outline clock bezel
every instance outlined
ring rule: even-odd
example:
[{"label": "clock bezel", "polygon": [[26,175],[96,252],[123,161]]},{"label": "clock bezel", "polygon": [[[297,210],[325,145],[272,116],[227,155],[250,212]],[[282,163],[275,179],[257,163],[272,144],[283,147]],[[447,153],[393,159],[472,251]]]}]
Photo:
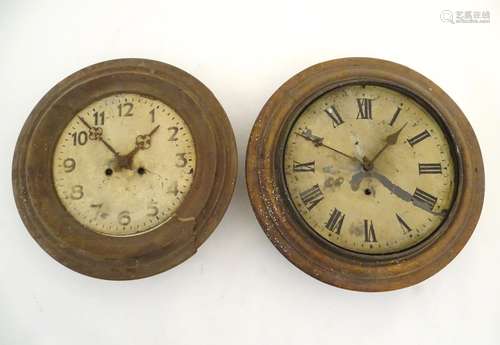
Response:
[{"label": "clock bezel", "polygon": [[[343,288],[362,291],[383,291],[401,288],[415,284],[431,276],[449,263],[463,247],[475,228],[481,211],[484,194],[484,173],[481,153],[473,131],[465,116],[449,96],[430,80],[407,67],[388,61],[369,58],[348,58],[324,62],[310,67],[294,76],[282,85],[265,104],[252,130],[247,151],[246,169],[247,185],[253,209],[265,233],[284,256],[300,269],[323,282]],[[456,144],[456,156],[458,178],[455,203],[446,220],[435,233],[415,246],[394,255],[388,254],[377,255],[356,253],[318,239],[318,235],[296,219],[293,203],[288,198],[282,172],[282,161],[285,135],[304,106],[331,89],[353,82],[378,83],[409,91],[413,98],[422,101],[439,115],[451,139]]]},{"label": "clock bezel", "polygon": [[[236,145],[230,123],[223,109],[214,96],[202,83],[187,73],[173,66],[152,60],[138,59],[118,59],[95,64],[70,75],[50,90],[40,101],[27,119],[17,142],[13,165],[13,186],[16,203],[23,222],[32,236],[49,255],[73,270],[94,277],[113,280],[136,279],[156,274],[175,266],[192,256],[213,231],[224,215],[234,190],[237,170]],[[97,100],[117,93],[134,93],[159,100],[176,111],[190,129],[197,158],[195,173],[190,189],[172,217],[152,230],[132,236],[119,237],[102,234],[87,228],[70,215],[60,200],[54,187],[52,163],[57,141],[71,119],[80,111]]]}]

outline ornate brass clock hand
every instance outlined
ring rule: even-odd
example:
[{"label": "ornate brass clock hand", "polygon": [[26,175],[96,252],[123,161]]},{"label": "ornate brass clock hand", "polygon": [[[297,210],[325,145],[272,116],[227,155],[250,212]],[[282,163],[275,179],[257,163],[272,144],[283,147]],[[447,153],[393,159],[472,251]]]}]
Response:
[{"label": "ornate brass clock hand", "polygon": [[323,143],[323,138],[313,135],[311,130],[309,129],[305,129],[302,133],[298,132],[295,132],[295,134],[305,139],[306,140],[313,142],[315,146],[320,147],[318,146],[322,146],[339,154],[349,159],[353,160],[357,162],[361,162],[358,159],[334,148],[327,145]]},{"label": "ornate brass clock hand", "polygon": [[387,147],[394,145],[398,142],[398,138],[403,129],[406,127],[407,123],[405,123],[400,129],[393,133],[387,136],[385,140],[385,144],[376,154],[373,158],[374,159],[370,160],[365,157],[363,157],[363,166],[365,170],[369,170],[373,169],[374,162],[377,160],[380,155],[384,152]]},{"label": "ornate brass clock hand", "polygon": [[133,170],[132,164],[134,156],[136,155],[138,151],[143,150],[148,150],[151,146],[151,139],[154,133],[159,129],[160,125],[157,125],[152,131],[147,134],[143,135],[138,135],[136,138],[136,144],[133,150],[129,152],[129,153],[125,155],[121,155],[117,156],[117,165],[118,169],[126,169]]},{"label": "ornate brass clock hand", "polygon": [[100,140],[114,155],[118,157],[119,155],[119,153],[104,139],[102,135],[102,131],[101,127],[93,127],[89,125],[83,117],[79,116],[78,117],[80,120],[91,132],[94,131],[98,132],[98,131],[94,129],[98,128],[101,129],[100,133],[101,134],[97,135],[96,139]]}]

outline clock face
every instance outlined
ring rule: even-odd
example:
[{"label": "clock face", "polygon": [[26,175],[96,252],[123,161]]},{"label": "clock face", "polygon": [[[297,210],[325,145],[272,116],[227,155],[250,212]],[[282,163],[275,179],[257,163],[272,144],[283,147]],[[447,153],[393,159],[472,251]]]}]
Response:
[{"label": "clock face", "polygon": [[191,133],[186,123],[173,109],[160,101],[136,94],[122,93],[105,97],[89,105],[74,116],[62,133],[57,143],[53,160],[53,180],[57,194],[67,211],[79,222],[87,228],[102,234],[112,236],[128,236],[140,234],[154,229],[169,219],[180,205],[190,189],[196,167],[195,147]]},{"label": "clock face", "polygon": [[448,137],[433,116],[412,98],[393,89],[377,85],[352,84],[329,91],[308,105],[298,117],[286,140],[284,155],[284,174],[288,193],[297,212],[313,231],[326,240],[345,249],[366,254],[389,254],[407,249],[426,239],[442,224],[453,204],[456,189],[455,160],[450,148]]}]

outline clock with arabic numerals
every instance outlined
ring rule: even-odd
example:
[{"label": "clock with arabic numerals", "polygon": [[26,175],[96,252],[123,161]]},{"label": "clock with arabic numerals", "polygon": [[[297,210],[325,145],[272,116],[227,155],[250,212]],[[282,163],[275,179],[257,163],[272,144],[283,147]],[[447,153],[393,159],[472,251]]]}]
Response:
[{"label": "clock with arabic numerals", "polygon": [[449,96],[431,81],[411,69],[389,61],[367,58],[347,58],[320,63],[297,74],[278,89],[263,108],[253,128],[247,149],[246,172],[248,190],[254,211],[266,234],[281,253],[300,269],[323,282],[343,288],[362,291],[383,291],[406,287],[424,280],[446,266],[461,250],[474,230],[481,211],[484,194],[484,173],[480,149],[473,130],[462,112]]},{"label": "clock with arabic numerals", "polygon": [[212,232],[221,219],[230,201],[235,185],[237,160],[234,136],[225,112],[213,95],[201,82],[182,70],[156,61],[140,59],[119,59],[92,65],[69,76],[49,91],[36,106],[25,123],[16,146],[13,167],[13,185],[16,203],[23,222],[33,237],[45,251],[61,263],[78,272],[98,278],[118,280],[142,278],[167,270],[190,257]]}]

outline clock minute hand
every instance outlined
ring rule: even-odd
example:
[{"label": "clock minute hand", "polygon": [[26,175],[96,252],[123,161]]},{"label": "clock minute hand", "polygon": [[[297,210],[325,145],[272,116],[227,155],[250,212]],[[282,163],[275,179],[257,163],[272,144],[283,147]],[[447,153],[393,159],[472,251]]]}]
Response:
[{"label": "clock minute hand", "polygon": [[152,136],[153,136],[154,133],[159,129],[160,125],[158,125],[147,135]]},{"label": "clock minute hand", "polygon": [[436,216],[445,217],[448,211],[444,210],[440,212],[435,212],[429,207],[423,203],[413,195],[408,192],[392,182],[385,176],[375,171],[371,171],[370,175],[377,179],[382,185],[388,189],[395,195],[401,199],[405,201],[410,202],[415,206]]},{"label": "clock minute hand", "polygon": [[445,209],[440,212],[435,212],[430,209],[422,203],[417,199],[413,195],[391,181],[385,176],[381,174],[376,171],[366,171],[362,170],[357,173],[353,175],[350,182],[351,188],[353,191],[357,191],[362,180],[366,177],[372,177],[376,179],[386,188],[393,194],[402,200],[407,202],[411,202],[415,206],[434,215],[442,217],[446,216],[447,212]]},{"label": "clock minute hand", "polygon": [[[98,135],[98,140],[100,140],[115,156],[119,156],[119,153],[102,137],[102,133],[99,137]],[[87,121],[80,116],[78,116],[78,117],[83,124],[90,130],[97,127],[92,127]],[[99,126],[98,128],[100,128]]]},{"label": "clock minute hand", "polygon": [[323,143],[323,138],[313,135],[311,131],[307,129],[302,133],[298,132],[293,132],[297,135],[305,139],[306,140],[313,142],[315,146],[322,146],[339,154],[354,161],[359,162],[359,160],[358,159],[343,152],[327,145]]}]

